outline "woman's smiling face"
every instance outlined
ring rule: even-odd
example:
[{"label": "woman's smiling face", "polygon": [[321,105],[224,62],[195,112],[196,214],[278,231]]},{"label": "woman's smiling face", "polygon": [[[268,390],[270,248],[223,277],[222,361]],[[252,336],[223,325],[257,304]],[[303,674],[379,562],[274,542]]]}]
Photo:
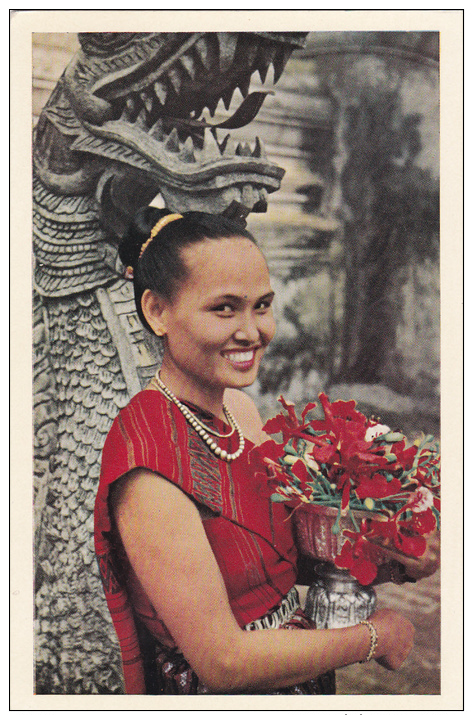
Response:
[{"label": "woman's smiling face", "polygon": [[[181,255],[188,270],[187,277],[171,301],[161,301],[159,324],[165,335],[165,349],[161,375],[166,384],[182,398],[195,401],[201,396],[221,398],[226,387],[239,388],[252,384],[257,376],[258,368],[266,347],[274,336],[275,326],[271,305],[273,296],[268,269],[260,249],[248,239],[239,237],[207,240],[182,249]],[[204,405],[203,399],[199,399],[198,404]]]}]

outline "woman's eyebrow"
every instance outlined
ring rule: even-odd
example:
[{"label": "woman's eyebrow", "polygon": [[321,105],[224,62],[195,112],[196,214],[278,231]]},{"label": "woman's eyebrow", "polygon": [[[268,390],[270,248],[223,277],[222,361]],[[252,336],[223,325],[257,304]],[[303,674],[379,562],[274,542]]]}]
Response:
[{"label": "woman's eyebrow", "polygon": [[[212,302],[217,301],[217,302],[226,300],[241,301],[247,298],[247,295],[243,296],[229,293],[225,294],[218,295],[212,298]],[[275,295],[275,291],[270,291],[264,295],[256,297],[256,301],[273,299]]]}]

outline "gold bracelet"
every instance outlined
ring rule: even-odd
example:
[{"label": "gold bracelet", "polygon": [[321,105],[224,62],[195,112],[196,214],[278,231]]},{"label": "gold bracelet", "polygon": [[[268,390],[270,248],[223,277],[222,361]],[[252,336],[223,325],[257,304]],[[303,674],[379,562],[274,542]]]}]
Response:
[{"label": "gold bracelet", "polygon": [[372,622],[366,620],[362,620],[358,624],[367,626],[370,632],[370,648],[369,652],[367,656],[364,660],[359,662],[365,663],[370,661],[374,656],[378,643],[378,635],[375,627]]}]

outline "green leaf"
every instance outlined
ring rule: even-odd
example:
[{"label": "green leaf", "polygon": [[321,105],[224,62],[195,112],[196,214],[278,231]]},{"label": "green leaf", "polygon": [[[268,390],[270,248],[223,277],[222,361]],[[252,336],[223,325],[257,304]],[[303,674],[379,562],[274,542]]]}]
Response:
[{"label": "green leaf", "polygon": [[341,504],[340,504],[337,516],[334,524],[333,525],[331,530],[334,535],[338,535],[340,532],[341,509]]},{"label": "green leaf", "polygon": [[271,496],[271,501],[276,502],[283,502],[288,501],[288,498],[278,493],[273,493]]},{"label": "green leaf", "polygon": [[404,437],[403,433],[393,432],[389,432],[374,438],[373,441],[380,442],[392,443],[401,441]]},{"label": "green leaf", "polygon": [[437,524],[437,528],[439,531],[440,527],[440,514],[438,510],[434,507],[431,507],[431,510],[434,515],[436,519]]}]

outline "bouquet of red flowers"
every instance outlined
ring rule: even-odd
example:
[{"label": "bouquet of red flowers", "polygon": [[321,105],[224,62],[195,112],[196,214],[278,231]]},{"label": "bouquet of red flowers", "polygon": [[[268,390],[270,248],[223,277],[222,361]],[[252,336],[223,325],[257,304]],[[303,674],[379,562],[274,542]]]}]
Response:
[{"label": "bouquet of red flowers", "polygon": [[306,420],[308,413],[317,406],[309,402],[298,420],[294,405],[286,403],[282,395],[279,400],[286,411],[267,421],[264,427],[265,433],[282,435],[281,443],[270,439],[255,449],[257,461],[264,464],[269,475],[273,501],[285,501],[298,512],[317,514],[333,514],[330,531],[337,539],[336,553],[324,556],[338,567],[346,568],[363,584],[369,584],[375,579],[378,565],[386,560],[386,549],[413,557],[421,557],[426,547],[426,535],[439,528],[440,514],[440,461],[439,446],[431,436],[423,437],[410,446],[402,433],[394,431],[356,410],[355,400],[330,402],[325,393],[320,393],[319,400],[324,412],[324,419]]}]

